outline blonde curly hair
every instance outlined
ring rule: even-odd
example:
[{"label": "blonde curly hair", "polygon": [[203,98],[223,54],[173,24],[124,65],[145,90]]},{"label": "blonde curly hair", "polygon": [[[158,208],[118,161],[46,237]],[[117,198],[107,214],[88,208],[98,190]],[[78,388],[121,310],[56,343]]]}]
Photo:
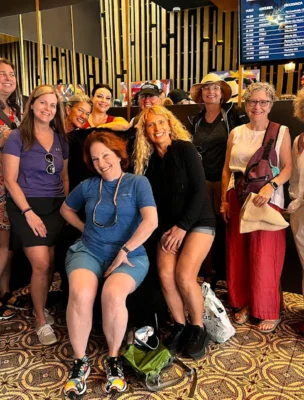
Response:
[{"label": "blonde curly hair", "polygon": [[294,100],[293,102],[294,112],[294,116],[301,120],[302,121],[304,121],[304,88],[302,88],[302,89],[298,91],[297,96]]},{"label": "blonde curly hair", "polygon": [[146,124],[148,117],[150,114],[163,116],[168,123],[171,129],[171,133],[170,135],[172,140],[178,140],[191,141],[191,135],[176,117],[169,110],[164,107],[157,105],[144,109],[141,113],[139,117],[139,121],[137,124],[137,130],[135,144],[133,153],[134,167],[135,174],[139,175],[143,174],[145,169],[148,165],[150,158],[155,149],[153,144],[148,137],[146,130]]}]

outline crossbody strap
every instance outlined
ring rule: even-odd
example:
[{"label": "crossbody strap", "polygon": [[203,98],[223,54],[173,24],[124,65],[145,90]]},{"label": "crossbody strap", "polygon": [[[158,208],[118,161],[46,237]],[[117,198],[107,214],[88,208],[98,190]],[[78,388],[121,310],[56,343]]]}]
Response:
[{"label": "crossbody strap", "polygon": [[266,147],[263,155],[263,159],[268,159],[270,151],[275,148],[278,136],[278,135],[281,125],[274,122],[270,121],[267,127],[264,137],[262,145],[262,146]]},{"label": "crossbody strap", "polygon": [[0,109],[0,118],[10,129],[14,129],[15,127],[15,123],[11,121],[7,115],[6,115],[2,109]]}]

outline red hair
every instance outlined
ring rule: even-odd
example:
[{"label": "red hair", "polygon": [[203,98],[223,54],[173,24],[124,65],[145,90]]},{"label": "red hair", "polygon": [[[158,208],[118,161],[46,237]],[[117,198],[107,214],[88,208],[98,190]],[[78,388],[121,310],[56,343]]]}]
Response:
[{"label": "red hair", "polygon": [[84,160],[86,164],[89,169],[95,171],[94,165],[92,161],[90,150],[92,145],[96,142],[102,143],[108,148],[116,154],[121,160],[121,167],[123,171],[126,171],[129,165],[129,157],[127,153],[126,146],[126,142],[113,133],[108,131],[94,131],[86,138],[84,145]]}]

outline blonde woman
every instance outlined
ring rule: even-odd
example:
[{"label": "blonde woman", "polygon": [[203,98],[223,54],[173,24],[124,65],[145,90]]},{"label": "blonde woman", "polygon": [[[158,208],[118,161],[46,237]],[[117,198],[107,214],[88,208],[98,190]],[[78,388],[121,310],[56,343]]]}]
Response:
[{"label": "blonde woman", "polygon": [[[197,276],[202,263],[210,249],[215,235],[215,218],[210,204],[206,187],[204,171],[200,158],[195,148],[190,141],[190,135],[172,113],[162,106],[153,106],[142,111],[137,127],[137,135],[134,154],[135,174],[145,174],[151,184],[157,207],[159,219],[157,257],[158,270],[165,299],[175,322],[173,330],[165,342],[168,348],[174,353],[181,351],[187,356],[197,359],[203,356],[209,338],[202,324],[203,308],[203,301],[201,289],[197,282]],[[189,313],[190,323],[186,325],[186,319],[184,313],[185,306]]]},{"label": "blonde woman", "polygon": [[64,223],[63,219],[60,214],[60,208],[69,190],[68,173],[67,175],[68,146],[65,140],[63,110],[59,96],[52,86],[42,85],[35,88],[29,97],[22,122],[18,129],[13,130],[5,144],[3,157],[4,175],[4,181],[8,191],[7,206],[8,215],[11,222],[11,245],[13,249],[23,248],[26,255],[32,265],[31,292],[36,320],[36,332],[41,343],[49,346],[57,341],[56,335],[50,325],[54,323],[53,319],[44,308],[53,274],[54,245]]}]

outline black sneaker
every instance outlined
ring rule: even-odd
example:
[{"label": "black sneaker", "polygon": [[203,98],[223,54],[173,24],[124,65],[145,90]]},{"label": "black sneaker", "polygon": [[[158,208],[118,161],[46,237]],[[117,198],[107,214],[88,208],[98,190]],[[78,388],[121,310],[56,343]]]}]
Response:
[{"label": "black sneaker", "polygon": [[124,392],[127,388],[127,382],[124,376],[123,370],[122,361],[120,357],[107,357],[106,363],[105,364],[107,377],[107,381],[105,384],[105,388],[104,386],[106,392],[109,393],[113,390],[115,390],[119,392]]},{"label": "black sneaker", "polygon": [[187,342],[184,347],[184,354],[194,359],[195,360],[200,359],[204,354],[210,338],[207,332],[204,328],[197,325],[188,325],[188,331],[189,333]]},{"label": "black sneaker", "polygon": [[164,344],[171,353],[173,355],[181,351],[185,343],[186,326],[182,324],[175,322],[173,329],[170,335],[164,340]]}]

